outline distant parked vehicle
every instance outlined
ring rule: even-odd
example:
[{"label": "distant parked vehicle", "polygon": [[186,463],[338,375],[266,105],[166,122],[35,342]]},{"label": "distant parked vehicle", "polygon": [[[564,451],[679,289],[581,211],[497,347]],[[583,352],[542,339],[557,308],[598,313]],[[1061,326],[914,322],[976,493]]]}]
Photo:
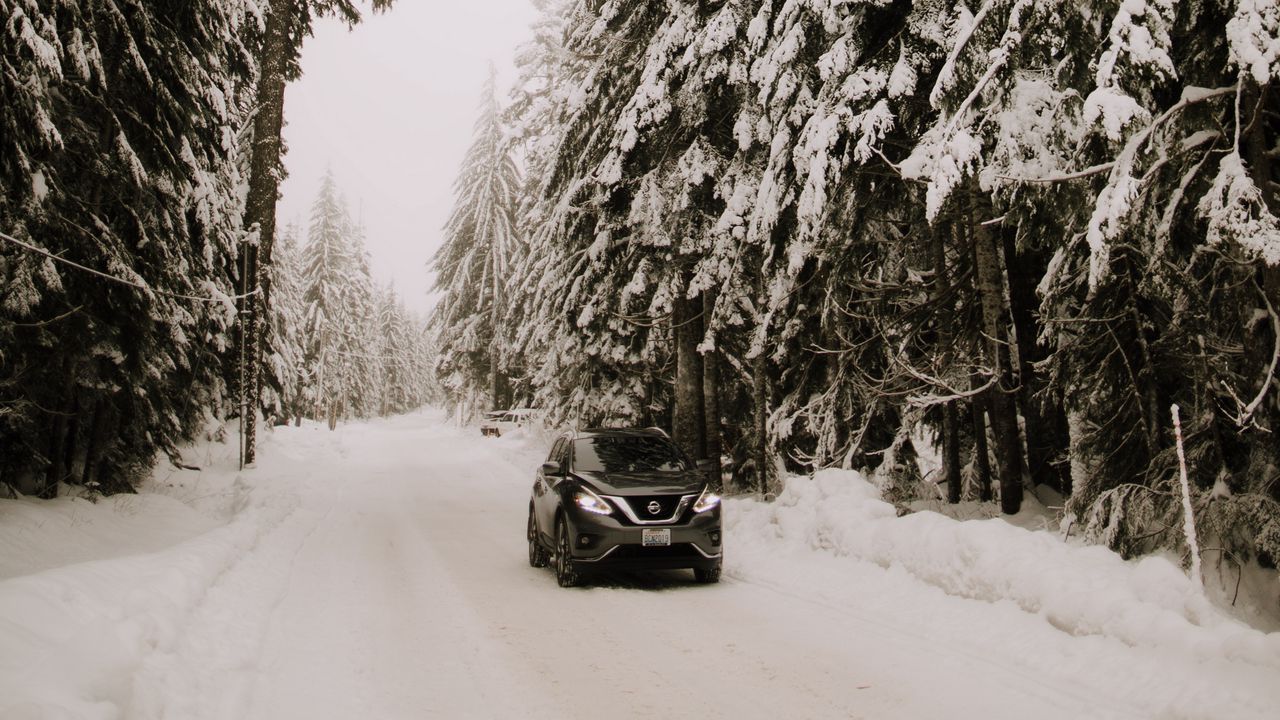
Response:
[{"label": "distant parked vehicle", "polygon": [[492,436],[497,437],[526,425],[538,416],[538,411],[533,409],[521,408],[486,413],[480,429],[483,436]]},{"label": "distant parked vehicle", "polygon": [[553,564],[559,586],[568,587],[578,584],[583,573],[598,569],[692,569],[698,582],[713,583],[720,579],[722,558],[720,501],[706,475],[659,429],[598,429],[566,432],[556,440],[545,463],[537,470],[530,500],[527,533],[530,566],[539,567]]}]

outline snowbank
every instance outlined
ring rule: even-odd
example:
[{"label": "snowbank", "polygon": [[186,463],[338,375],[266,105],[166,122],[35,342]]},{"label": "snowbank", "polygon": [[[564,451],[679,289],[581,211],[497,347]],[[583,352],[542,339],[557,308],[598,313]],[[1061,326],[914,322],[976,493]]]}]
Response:
[{"label": "snowbank", "polygon": [[0,502],[0,546],[5,549],[0,555],[0,580],[76,563],[155,551],[163,549],[212,529],[217,522],[172,498],[156,494],[115,495],[94,501],[81,497],[62,497],[52,500],[23,498]]},{"label": "snowbank", "polygon": [[1126,562],[1106,548],[1065,544],[1056,535],[1013,526],[1000,519],[960,522],[930,511],[898,517],[893,506],[881,500],[876,488],[855,471],[825,470],[812,477],[791,477],[775,502],[766,504],[750,500],[730,500],[727,521],[734,545],[744,546],[728,556],[732,572],[750,575],[751,568],[732,559],[802,549],[855,558],[885,568],[899,568],[950,595],[988,602],[1010,601],[1071,635],[1101,635],[1117,638],[1129,646],[1171,650],[1200,659],[1226,658],[1280,668],[1280,634],[1265,634],[1241,624],[1217,608],[1201,594],[1179,568],[1161,556]]},{"label": "snowbank", "polygon": [[149,659],[163,655],[181,641],[187,622],[221,578],[296,506],[296,495],[286,492],[256,492],[236,470],[233,451],[217,447],[203,449],[213,461],[206,472],[162,470],[147,488],[171,491],[185,501],[151,491],[96,500],[68,497],[47,501],[23,499],[0,501],[0,545],[6,549],[0,564],[0,717],[9,720],[80,718],[93,720],[141,716],[133,710],[148,698],[135,687],[134,677]]}]

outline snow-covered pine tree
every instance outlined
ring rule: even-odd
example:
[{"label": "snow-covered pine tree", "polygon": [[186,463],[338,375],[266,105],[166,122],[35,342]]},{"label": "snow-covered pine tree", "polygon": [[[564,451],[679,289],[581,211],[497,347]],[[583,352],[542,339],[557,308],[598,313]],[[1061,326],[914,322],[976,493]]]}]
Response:
[{"label": "snow-covered pine tree", "polygon": [[264,339],[263,404],[265,417],[275,423],[286,424],[292,420],[299,421],[305,412],[300,394],[306,378],[303,361],[304,348],[303,335],[303,287],[301,283],[302,270],[299,243],[299,229],[295,223],[285,227],[276,244],[272,266],[262,268],[263,274],[271,277],[272,298],[269,308],[269,318]]},{"label": "snow-covered pine tree", "polygon": [[[530,165],[533,205],[525,208],[520,227],[529,229],[529,254],[522,275],[536,274],[539,280],[526,295],[531,321],[521,328],[516,340],[528,358],[547,357],[529,373],[539,402],[559,418],[573,416],[587,423],[609,421],[667,425],[670,391],[662,369],[671,353],[666,339],[671,299],[666,262],[651,259],[671,256],[671,248],[662,246],[664,231],[654,227],[653,244],[630,240],[601,219],[599,207],[611,203],[614,211],[625,210],[632,187],[621,188],[615,178],[602,182],[593,174],[609,153],[624,121],[619,121],[647,69],[655,70],[657,59],[634,62],[636,48],[644,46],[667,12],[661,4],[613,3],[597,4],[575,3],[564,18],[563,49],[544,42],[546,62],[532,68],[558,67],[547,96],[563,102],[555,123],[540,123],[554,128],[554,156]],[[628,248],[640,250],[618,263]],[[518,126],[537,125],[522,117]],[[658,305],[650,302],[660,288]]]},{"label": "snow-covered pine tree", "polygon": [[445,385],[458,398],[482,389],[492,408],[506,404],[501,364],[504,325],[508,320],[508,290],[516,242],[514,216],[520,177],[501,123],[495,85],[496,73],[492,68],[484,88],[473,138],[454,184],[455,205],[444,228],[444,242],[433,259],[437,290],[444,293],[430,320],[439,340],[439,372],[450,380]]},{"label": "snow-covered pine tree", "polygon": [[380,355],[369,351],[378,344],[376,287],[373,282],[369,255],[366,245],[367,229],[357,220],[349,229],[350,251],[355,260],[355,266],[349,277],[348,309],[348,321],[343,335],[345,342],[343,349],[349,361],[349,389],[347,405],[355,417],[362,418],[379,416],[379,397],[382,391],[383,375]]},{"label": "snow-covered pine tree", "polygon": [[[358,5],[350,0],[267,0],[264,7],[255,7],[262,21],[255,36],[259,71],[256,84],[247,195],[244,212],[244,227],[250,242],[241,245],[238,268],[264,288],[261,296],[251,296],[245,302],[246,332],[239,337],[244,349],[249,407],[262,408],[260,392],[263,375],[261,362],[263,335],[260,326],[271,299],[272,263],[276,224],[276,209],[279,185],[284,173],[282,162],[284,149],[281,139],[284,115],[284,91],[287,82],[300,76],[299,56],[304,38],[310,36],[315,18],[323,16],[339,17],[351,26],[362,20]],[[256,446],[256,414],[250,412],[245,419],[246,461],[253,462]],[[390,8],[394,0],[371,0],[372,11],[377,12]]]},{"label": "snow-covered pine tree", "polygon": [[[849,255],[839,241],[857,232],[823,232],[825,200],[852,157],[875,160],[879,141],[892,125],[880,100],[900,53],[883,41],[905,22],[898,10],[817,8],[801,3],[771,4],[729,2],[716,6],[611,2],[597,8],[576,5],[569,33],[575,55],[593,59],[569,97],[580,99],[563,132],[556,167],[547,173],[547,199],[531,249],[532,261],[568,277],[566,282],[548,282],[547,301],[529,314],[561,327],[552,337],[567,339],[551,366],[560,374],[539,376],[547,405],[591,410],[590,398],[627,419],[626,406],[666,412],[663,365],[671,353],[671,336],[645,326],[670,316],[678,298],[701,299],[706,307],[702,351],[726,348],[728,415],[756,417],[751,429],[734,423],[724,429],[740,465],[774,466],[768,448],[794,433],[793,446],[822,432],[824,446],[804,450],[810,457],[848,459],[832,445],[858,446],[862,436],[829,430],[832,413],[815,413],[814,429],[802,429],[794,413],[776,413],[776,398],[810,398],[827,371],[809,372],[817,353],[801,353],[804,362],[788,363],[790,352],[817,344],[801,336],[815,330],[792,316],[806,304],[800,293],[812,290],[817,304],[831,298],[830,285],[812,280],[825,250],[816,245],[833,237],[832,259]],[[878,64],[850,81],[851,54],[860,43]],[[807,216],[804,235],[795,236],[800,197]],[[894,200],[895,188],[882,181],[881,199]],[[825,89],[823,112],[815,113],[815,100]],[[623,55],[640,55],[644,63],[628,62]],[[645,376],[658,376],[657,393]],[[702,311],[685,316],[703,322]]]},{"label": "snow-covered pine tree", "polygon": [[[1085,248],[1069,246],[1062,270],[1053,278],[1058,302],[1074,295],[1079,318],[1090,320],[1070,339],[1058,339],[1069,362],[1090,361],[1084,343],[1103,341],[1101,329],[1115,325],[1122,340],[1133,337],[1123,370],[1114,359],[1094,387],[1115,389],[1112,399],[1094,391],[1077,408],[1087,428],[1073,448],[1094,470],[1069,503],[1093,536],[1130,553],[1181,543],[1180,533],[1165,531],[1161,523],[1178,512],[1158,491],[1173,484],[1177,468],[1167,408],[1176,403],[1186,411],[1184,426],[1192,482],[1209,500],[1198,504],[1207,517],[1201,520],[1237,559],[1257,557],[1272,563],[1280,549],[1280,490],[1273,481],[1280,454],[1272,434],[1280,423],[1274,367],[1280,354],[1280,326],[1274,309],[1280,301],[1277,172],[1272,157],[1280,145],[1275,53],[1257,44],[1260,36],[1276,37],[1277,10],[1246,2],[1206,3],[1201,9],[1153,3],[1145,14],[1116,12],[1098,60],[1097,88],[1115,87],[1142,110],[1118,117],[1124,122],[1096,163],[1114,163],[1090,183],[1094,199],[1087,225],[1089,284],[1066,282],[1072,266],[1082,267]],[[1112,416],[1143,429],[1123,447],[1099,428]],[[1107,132],[1109,115],[1086,103],[1086,121],[1093,139]],[[1148,499],[1126,492],[1125,483],[1138,475]],[[1127,40],[1145,33],[1156,42],[1139,44]],[[1132,405],[1117,407],[1116,396],[1131,398]],[[1129,453],[1128,463],[1116,461],[1116,451]],[[1104,75],[1114,57],[1113,81]],[[1105,321],[1123,312],[1128,321]]]},{"label": "snow-covered pine tree", "polygon": [[[1037,465],[1036,436],[1072,468],[1068,509],[1084,521],[1087,534],[1129,553],[1180,541],[1160,528],[1177,509],[1161,499],[1176,470],[1167,408],[1174,403],[1189,408],[1189,452],[1197,486],[1229,500],[1207,506],[1234,519],[1218,524],[1237,556],[1250,557],[1280,524],[1255,509],[1275,504],[1275,489],[1261,490],[1256,478],[1274,476],[1275,444],[1263,439],[1278,419],[1265,401],[1271,390],[1277,335],[1268,284],[1275,271],[1266,249],[1274,221],[1275,175],[1266,157],[1279,135],[1267,117],[1273,60],[1256,40],[1276,23],[1251,3],[1037,3],[992,1],[954,19],[946,40],[947,58],[932,95],[942,114],[915,149],[909,171],[929,181],[929,215],[938,216],[974,180],[980,188],[967,199],[992,203],[985,212],[1002,236],[1013,328],[1030,461]],[[1070,415],[1069,438],[1039,408],[1063,402]],[[1038,322],[1031,317],[1036,286],[1043,301]]]},{"label": "snow-covered pine tree", "polygon": [[428,404],[440,405],[444,403],[445,398],[438,385],[435,371],[437,346],[429,329],[427,319],[413,311],[404,308],[402,322],[403,326],[402,345],[397,346],[397,354],[402,360],[401,365],[406,369],[407,377],[406,405],[402,410],[406,412]]},{"label": "snow-covered pine tree", "polygon": [[353,224],[331,174],[327,172],[313,205],[307,245],[303,248],[301,282],[303,290],[304,361],[308,380],[307,395],[310,417],[327,419],[332,429],[341,418],[366,415],[368,399],[359,393],[369,392],[367,344],[372,324],[371,287],[367,263],[357,227]]},{"label": "snow-covered pine tree", "polygon": [[568,84],[583,61],[565,48],[565,26],[572,0],[534,0],[540,14],[531,27],[532,38],[516,50],[515,62],[518,75],[501,120],[510,138],[513,156],[523,170],[515,210],[517,237],[510,263],[512,269],[508,291],[508,307],[526,309],[519,321],[505,324],[503,365],[514,405],[530,404],[535,390],[534,374],[547,366],[541,359],[556,333],[527,312],[561,282],[562,272],[554,263],[555,254],[548,248],[539,248],[536,243],[552,235],[543,231],[545,217],[554,211],[545,189],[570,107]]},{"label": "snow-covered pine tree", "polygon": [[[1275,546],[1275,446],[1264,441],[1276,421],[1273,234],[1276,170],[1274,15],[1255,2],[1135,2],[829,3],[802,2],[644,3],[572,2],[564,19],[564,62],[538,61],[565,73],[546,84],[566,104],[547,136],[550,156],[528,165],[534,200],[520,216],[530,238],[520,275],[537,279],[515,296],[529,321],[516,336],[531,364],[528,378],[540,403],[559,416],[625,420],[670,409],[672,338],[661,323],[677,299],[714,289],[701,348],[721,349],[727,361],[721,389],[729,417],[754,419],[724,427],[734,458],[769,468],[776,452],[794,466],[881,465],[909,475],[910,444],[919,425],[945,426],[945,405],[961,399],[949,444],[972,447],[970,465],[981,476],[992,434],[1009,511],[1025,480],[1071,490],[1070,508],[1091,524],[1090,534],[1124,550],[1178,541],[1161,533],[1159,491],[1172,475],[1167,405],[1188,407],[1189,457],[1200,492],[1218,482],[1209,511],[1243,555]],[[693,283],[680,277],[692,260]]]},{"label": "snow-covered pine tree", "polygon": [[430,362],[422,344],[422,322],[408,311],[392,285],[378,290],[376,325],[378,349],[376,356],[381,369],[380,408],[378,415],[385,415],[408,412],[424,404],[428,397],[426,378],[429,374]]},{"label": "snow-covered pine tree", "polygon": [[378,360],[382,381],[378,392],[379,416],[399,411],[408,404],[405,397],[410,388],[405,359],[401,354],[404,343],[403,307],[393,286],[378,287],[376,294],[376,343],[373,347]]},{"label": "snow-covered pine tree", "polygon": [[0,106],[0,231],[71,262],[124,280],[110,281],[5,240],[0,255],[3,356],[0,360],[0,480],[40,493],[60,482],[95,483],[106,490],[123,489],[162,450],[175,455],[177,444],[220,408],[223,388],[217,359],[234,316],[230,284],[240,210],[236,150],[225,142],[243,126],[239,100],[254,71],[253,59],[239,39],[254,19],[246,3],[199,1],[160,11],[149,7],[106,0],[52,6],[27,0],[5,0],[0,6],[6,51],[0,59],[4,101]]}]

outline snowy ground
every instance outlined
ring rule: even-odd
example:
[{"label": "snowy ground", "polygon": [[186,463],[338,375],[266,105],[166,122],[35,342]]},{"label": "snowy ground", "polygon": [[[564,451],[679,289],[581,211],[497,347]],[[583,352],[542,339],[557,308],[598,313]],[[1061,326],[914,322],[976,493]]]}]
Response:
[{"label": "snowy ground", "polygon": [[431,413],[328,430],[318,426],[278,429],[262,444],[259,467],[237,474],[232,450],[214,445],[187,459],[204,471],[162,471],[143,495],[106,500],[0,501],[0,718],[221,718],[592,718],[596,717],[817,718],[1275,718],[1280,699],[1280,634],[1249,629],[1203,600],[1177,568],[1161,558],[1126,563],[1100,548],[1075,547],[996,519],[962,523],[928,512],[898,518],[856,474],[832,473],[792,481],[774,504],[732,500],[726,507],[726,578],[719,586],[697,586],[686,573],[611,576],[585,589],[560,590],[550,572],[527,567],[524,534],[528,487],[544,449],[520,438],[484,439],[474,430],[450,429]]}]

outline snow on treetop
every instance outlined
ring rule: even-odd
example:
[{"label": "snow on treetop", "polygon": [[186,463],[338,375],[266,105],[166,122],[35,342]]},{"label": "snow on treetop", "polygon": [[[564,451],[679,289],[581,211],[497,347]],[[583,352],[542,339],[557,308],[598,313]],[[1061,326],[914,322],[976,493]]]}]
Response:
[{"label": "snow on treetop", "polygon": [[1231,59],[1245,72],[1249,73],[1258,84],[1265,84],[1274,79],[1280,79],[1280,6],[1273,0],[1239,0],[1234,16],[1227,24],[1227,37]]},{"label": "snow on treetop", "polygon": [[1280,265],[1280,224],[1264,203],[1261,193],[1250,177],[1242,162],[1240,155],[1236,151],[1222,160],[1212,187],[1200,201],[1197,211],[1209,221],[1206,236],[1210,243],[1217,243],[1227,239],[1235,240],[1247,251],[1272,266]]}]

